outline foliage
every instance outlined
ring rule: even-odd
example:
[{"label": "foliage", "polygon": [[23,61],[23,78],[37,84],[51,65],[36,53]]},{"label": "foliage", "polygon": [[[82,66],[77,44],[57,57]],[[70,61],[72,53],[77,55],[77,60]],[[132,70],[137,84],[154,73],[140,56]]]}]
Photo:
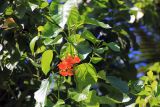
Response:
[{"label": "foliage", "polygon": [[[117,0],[49,0],[1,0],[0,3],[0,54],[0,84],[1,82],[0,91],[0,105],[4,106],[26,107],[30,106],[41,107],[79,107],[105,107],[128,106],[130,105],[142,107],[149,106],[159,106],[160,99],[159,72],[160,65],[157,60],[159,57],[159,48],[154,52],[155,48],[159,46],[158,40],[153,40],[159,36],[159,23],[154,19],[158,20],[160,16],[159,17],[158,7],[159,1],[147,0],[145,2],[140,0],[123,0],[125,1]],[[132,48],[133,52],[139,48],[142,54],[133,60],[130,56]],[[137,69],[136,64],[145,61],[146,66],[138,68]],[[143,73],[143,76],[136,78],[137,73]],[[148,36],[147,28],[151,32],[152,32],[152,36]],[[153,48],[145,44],[152,43]],[[146,18],[152,16],[150,21]]]}]

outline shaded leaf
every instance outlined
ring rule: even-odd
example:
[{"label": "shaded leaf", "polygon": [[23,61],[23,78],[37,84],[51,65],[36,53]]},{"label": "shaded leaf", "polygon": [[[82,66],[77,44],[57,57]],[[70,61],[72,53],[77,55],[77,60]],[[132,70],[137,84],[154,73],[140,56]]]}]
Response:
[{"label": "shaded leaf", "polygon": [[90,45],[87,41],[84,41],[80,42],[77,46],[76,44],[76,48],[78,52],[79,53],[81,58],[84,59],[92,52],[92,49]]},{"label": "shaded leaf", "polygon": [[118,89],[122,92],[127,93],[129,89],[129,88],[126,82],[125,82],[118,78],[111,76],[107,76],[108,81],[110,82],[112,86]]},{"label": "shaded leaf", "polygon": [[107,44],[109,48],[110,48],[114,51],[116,52],[120,52],[120,48],[116,43],[112,42],[111,42]]}]

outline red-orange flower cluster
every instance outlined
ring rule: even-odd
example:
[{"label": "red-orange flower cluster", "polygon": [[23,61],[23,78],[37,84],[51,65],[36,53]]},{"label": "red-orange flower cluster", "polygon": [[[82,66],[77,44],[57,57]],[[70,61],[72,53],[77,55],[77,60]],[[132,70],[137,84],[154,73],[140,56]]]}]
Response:
[{"label": "red-orange flower cluster", "polygon": [[72,57],[71,55],[68,55],[66,58],[61,61],[58,65],[58,67],[60,71],[60,75],[65,76],[72,76],[73,74],[73,65],[80,62],[80,58],[77,56]]}]

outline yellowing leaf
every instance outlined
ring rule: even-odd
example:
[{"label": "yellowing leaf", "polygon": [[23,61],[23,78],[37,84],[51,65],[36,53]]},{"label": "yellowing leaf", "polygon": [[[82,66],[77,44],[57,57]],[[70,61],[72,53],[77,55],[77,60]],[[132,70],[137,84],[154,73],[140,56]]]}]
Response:
[{"label": "yellowing leaf", "polygon": [[147,71],[147,75],[151,80],[154,79],[153,74],[154,73],[150,70],[148,73]]}]

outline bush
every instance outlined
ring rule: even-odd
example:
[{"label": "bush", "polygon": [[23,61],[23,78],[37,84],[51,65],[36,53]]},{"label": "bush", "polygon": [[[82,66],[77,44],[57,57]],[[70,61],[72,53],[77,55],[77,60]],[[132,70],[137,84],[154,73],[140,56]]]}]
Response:
[{"label": "bush", "polygon": [[[2,0],[0,3],[0,11],[1,17],[0,34],[0,60],[1,58],[0,67],[0,80],[1,84],[0,89],[0,105],[6,107],[10,106],[21,107],[35,106],[36,107],[73,107],[96,107],[137,106],[141,107],[150,106],[160,106],[159,85],[159,51],[155,51],[153,47],[157,47],[159,41],[155,40],[159,35],[159,23],[154,19],[159,20],[158,7],[159,1],[138,1],[100,0],[48,0]],[[147,19],[151,16],[151,20]]]}]

